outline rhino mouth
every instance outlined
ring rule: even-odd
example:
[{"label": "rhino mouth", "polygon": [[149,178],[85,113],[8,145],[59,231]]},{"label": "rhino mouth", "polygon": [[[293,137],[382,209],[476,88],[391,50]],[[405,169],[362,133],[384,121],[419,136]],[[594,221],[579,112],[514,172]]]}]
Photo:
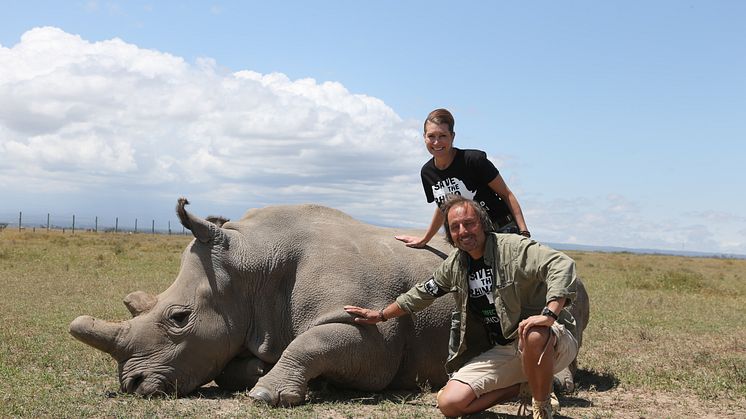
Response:
[{"label": "rhino mouth", "polygon": [[124,393],[135,394],[142,396],[167,396],[176,394],[176,386],[169,380],[159,374],[152,374],[137,373],[124,377],[121,381],[121,389]]}]

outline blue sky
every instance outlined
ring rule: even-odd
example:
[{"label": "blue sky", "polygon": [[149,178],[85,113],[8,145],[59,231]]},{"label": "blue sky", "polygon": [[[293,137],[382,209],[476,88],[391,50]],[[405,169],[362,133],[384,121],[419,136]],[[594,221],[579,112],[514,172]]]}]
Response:
[{"label": "blue sky", "polygon": [[486,2],[392,1],[197,2],[193,1],[40,1],[2,2],[0,33],[0,151],[0,220],[13,221],[21,210],[27,214],[76,214],[81,218],[173,219],[175,199],[182,194],[192,199],[194,212],[239,218],[246,208],[281,203],[315,202],[339,208],[360,219],[382,225],[425,228],[431,214],[419,182],[419,167],[429,158],[421,139],[422,120],[432,108],[447,107],[456,115],[456,146],[486,151],[520,201],[533,237],[547,242],[746,254],[746,171],[742,168],[746,153],[746,3],[740,1]]}]

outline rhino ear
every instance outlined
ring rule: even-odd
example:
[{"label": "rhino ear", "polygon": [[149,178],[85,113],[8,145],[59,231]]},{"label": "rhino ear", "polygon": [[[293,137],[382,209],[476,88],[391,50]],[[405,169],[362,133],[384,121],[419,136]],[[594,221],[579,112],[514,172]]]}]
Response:
[{"label": "rhino ear", "polygon": [[186,211],[185,206],[189,204],[188,200],[182,197],[178,199],[176,210],[181,223],[185,228],[189,229],[198,240],[203,243],[224,244],[228,244],[228,236],[222,231],[220,227],[214,223],[196,216]]},{"label": "rhino ear", "polygon": [[142,291],[135,291],[126,296],[123,301],[125,305],[132,315],[134,317],[150,310],[157,302],[157,297]]},{"label": "rhino ear", "polygon": [[209,216],[206,218],[206,222],[207,221],[214,224],[218,227],[223,227],[224,224],[230,221],[230,220],[222,216]]}]

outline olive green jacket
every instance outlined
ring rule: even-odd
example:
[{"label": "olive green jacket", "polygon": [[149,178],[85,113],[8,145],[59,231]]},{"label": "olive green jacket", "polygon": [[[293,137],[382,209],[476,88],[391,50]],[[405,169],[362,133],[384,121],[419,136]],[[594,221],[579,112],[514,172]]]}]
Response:
[{"label": "olive green jacket", "polygon": [[[517,328],[520,321],[530,316],[539,314],[548,302],[563,297],[567,299],[558,320],[575,336],[575,321],[567,308],[575,297],[576,277],[574,261],[564,254],[530,239],[514,234],[489,233],[486,239],[484,263],[493,268],[495,285],[493,291],[494,301],[504,336],[509,339],[517,338]],[[405,311],[413,313],[424,309],[445,292],[454,293],[456,308],[452,318],[450,355],[445,367],[449,373],[459,368],[469,359],[489,348],[491,344],[481,320],[467,315],[468,287],[468,268],[469,254],[456,248],[434,273],[432,278],[415,286],[397,298],[397,304]],[[437,287],[433,287],[433,280]]]}]

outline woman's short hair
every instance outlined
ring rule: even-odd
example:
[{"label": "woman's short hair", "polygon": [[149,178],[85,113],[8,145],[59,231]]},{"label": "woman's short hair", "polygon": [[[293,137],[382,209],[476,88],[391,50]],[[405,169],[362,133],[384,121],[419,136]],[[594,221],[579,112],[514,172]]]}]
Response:
[{"label": "woman's short hair", "polygon": [[443,124],[447,124],[449,130],[451,134],[454,134],[454,130],[455,122],[453,115],[446,109],[439,108],[441,109],[436,109],[431,112],[428,115],[423,125],[423,132],[426,132],[426,124],[429,122],[433,123],[437,125]]}]

